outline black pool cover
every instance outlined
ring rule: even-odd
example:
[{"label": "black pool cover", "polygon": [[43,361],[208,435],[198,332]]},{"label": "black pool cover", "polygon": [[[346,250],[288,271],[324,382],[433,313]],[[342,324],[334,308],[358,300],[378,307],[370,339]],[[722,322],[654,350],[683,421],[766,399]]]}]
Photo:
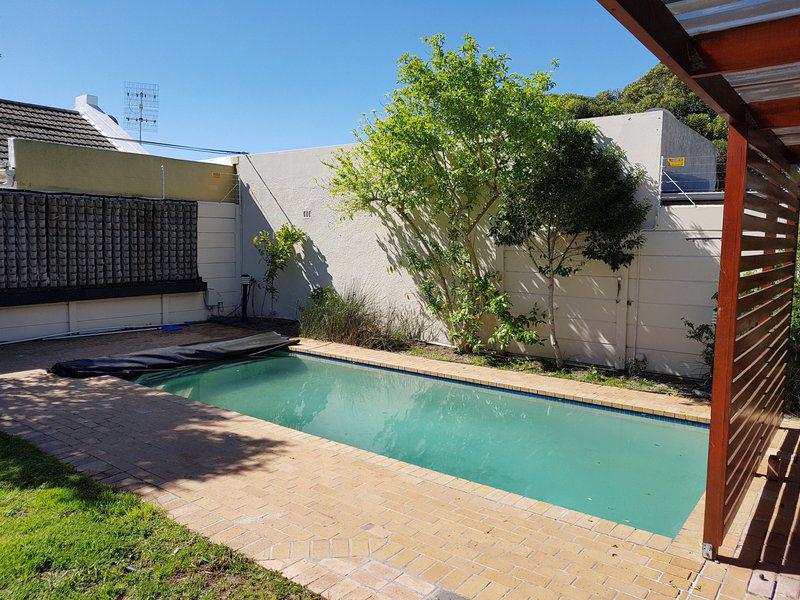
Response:
[{"label": "black pool cover", "polygon": [[68,361],[54,364],[49,372],[61,376],[80,378],[104,375],[129,376],[145,372],[225,360],[259,356],[299,343],[271,331],[246,337],[229,340],[198,343],[187,345],[160,348],[121,355]]}]

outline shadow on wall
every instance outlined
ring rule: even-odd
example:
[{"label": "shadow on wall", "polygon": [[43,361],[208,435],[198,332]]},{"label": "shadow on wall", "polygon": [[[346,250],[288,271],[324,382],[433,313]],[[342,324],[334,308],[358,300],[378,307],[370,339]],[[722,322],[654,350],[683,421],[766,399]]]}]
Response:
[{"label": "shadow on wall", "polygon": [[391,268],[397,271],[403,271],[409,274],[415,286],[415,293],[413,297],[421,314],[426,315],[433,323],[437,320],[431,316],[430,310],[419,294],[421,279],[420,274],[411,272],[408,267],[409,263],[407,252],[412,251],[424,258],[431,255],[431,243],[439,244],[442,248],[446,248],[448,243],[445,234],[446,226],[441,223],[437,230],[433,230],[431,225],[436,219],[430,212],[416,210],[412,216],[414,222],[419,224],[425,238],[424,242],[419,235],[415,235],[414,229],[386,210],[382,209],[374,213],[380,220],[384,226],[386,233],[385,237],[375,236],[376,245],[383,251]]},{"label": "shadow on wall", "polygon": [[[657,224],[657,215],[660,204],[660,182],[657,181],[644,170],[644,177],[639,186],[637,195],[638,199],[648,201],[650,205],[649,211],[647,217],[643,226],[643,230],[654,229]],[[632,172],[638,167],[645,168],[641,165],[632,163],[628,160],[627,155],[624,151],[614,139],[604,134],[598,129],[595,137],[597,142],[604,147],[611,147],[621,152],[622,162],[626,170]]]},{"label": "shadow on wall", "polygon": [[[287,310],[285,303],[281,303],[281,296],[295,298],[300,302],[304,301],[314,288],[332,284],[332,278],[328,269],[329,265],[325,256],[310,237],[306,237],[298,251],[298,257],[289,263],[284,271],[277,276],[276,285],[280,295],[276,298],[276,309],[279,316],[289,318],[298,318],[298,306],[291,307],[291,315]],[[260,231],[268,230],[271,234],[285,222],[290,222],[287,216],[281,223],[270,223],[260,209],[248,184],[244,184],[242,188],[241,203],[242,201],[243,237],[242,241],[245,253],[252,249],[252,237]],[[261,282],[260,286],[253,286],[251,293],[251,299],[248,313],[253,316],[269,316],[271,304],[269,296]],[[264,273],[264,262],[258,261],[258,266],[249,273],[255,280],[262,281]],[[303,229],[302,224],[294,224]]]}]

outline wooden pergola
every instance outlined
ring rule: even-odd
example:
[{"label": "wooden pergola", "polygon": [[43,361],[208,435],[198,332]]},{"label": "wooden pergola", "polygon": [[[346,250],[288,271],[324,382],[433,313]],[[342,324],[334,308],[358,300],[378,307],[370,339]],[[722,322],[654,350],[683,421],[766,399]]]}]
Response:
[{"label": "wooden pergola", "polygon": [[714,558],[782,418],[786,382],[798,225],[798,176],[796,166],[800,161],[800,0],[597,0],[729,124],[728,155],[726,171],[710,438],[702,555]]}]

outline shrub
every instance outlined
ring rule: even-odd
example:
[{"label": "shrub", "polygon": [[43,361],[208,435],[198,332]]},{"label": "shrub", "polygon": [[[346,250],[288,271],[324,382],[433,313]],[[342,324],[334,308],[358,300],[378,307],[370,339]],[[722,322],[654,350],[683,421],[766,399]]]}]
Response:
[{"label": "shrub", "polygon": [[[705,385],[710,386],[712,382],[714,361],[715,335],[715,325],[709,324],[696,324],[684,318],[682,320],[687,332],[686,338],[692,340],[702,345],[702,350],[700,354],[708,370],[704,378]],[[718,299],[718,293],[714,293],[710,298],[716,303]],[[716,315],[716,306],[714,311]]]},{"label": "shrub", "polygon": [[300,336],[384,350],[395,350],[406,349],[415,341],[425,338],[428,330],[428,322],[414,311],[393,306],[382,306],[375,297],[357,287],[350,287],[340,293],[332,285],[313,289],[307,303],[300,307]]},{"label": "shrub", "polygon": [[701,357],[708,368],[709,372],[713,369],[714,355],[714,351],[715,331],[711,324],[696,324],[684,318],[683,321],[687,331],[686,337],[697,342],[702,345]]},{"label": "shrub", "polygon": [[303,242],[307,236],[303,231],[291,224],[283,224],[274,234],[265,230],[258,233],[252,240],[252,244],[258,252],[262,261],[266,264],[264,279],[266,290],[271,299],[271,305],[270,316],[275,316],[275,299],[278,294],[278,290],[275,286],[275,281],[279,272],[283,271],[291,259],[295,257],[297,244]]}]

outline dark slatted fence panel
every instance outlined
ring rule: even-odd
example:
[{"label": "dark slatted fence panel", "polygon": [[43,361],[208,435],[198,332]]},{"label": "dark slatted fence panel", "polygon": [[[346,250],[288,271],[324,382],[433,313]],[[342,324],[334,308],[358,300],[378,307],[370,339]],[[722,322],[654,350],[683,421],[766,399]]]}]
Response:
[{"label": "dark slatted fence panel", "polygon": [[704,540],[709,547],[718,548],[740,505],[756,470],[782,417],[788,358],[798,225],[798,185],[789,165],[781,163],[779,158],[771,160],[749,145],[747,129],[730,127],[719,295],[719,312],[716,340]]},{"label": "dark slatted fence panel", "polygon": [[193,202],[63,194],[50,194],[17,190],[1,190],[0,195],[0,292],[17,293],[33,290],[97,287],[119,285],[194,281],[199,279],[197,268],[197,205]]}]

